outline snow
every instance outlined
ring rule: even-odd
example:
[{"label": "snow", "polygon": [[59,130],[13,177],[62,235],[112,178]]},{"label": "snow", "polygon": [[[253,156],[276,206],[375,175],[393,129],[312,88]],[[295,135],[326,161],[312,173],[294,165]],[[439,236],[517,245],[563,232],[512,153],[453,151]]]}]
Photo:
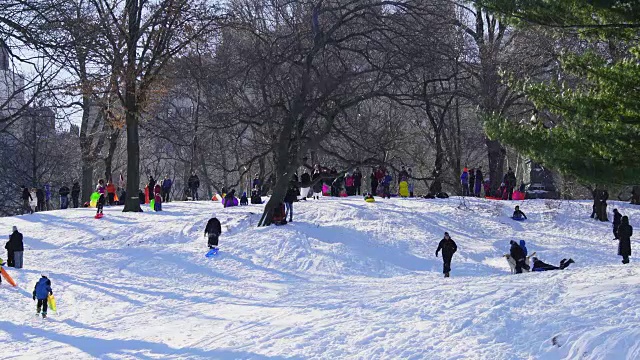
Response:
[{"label": "snow", "polygon": [[[219,202],[164,203],[162,213],[122,213],[119,207],[105,209],[105,218],[95,221],[92,208],[56,211],[0,219],[0,229],[8,233],[14,224],[25,236],[24,270],[7,269],[20,287],[0,286],[0,341],[3,358],[112,359],[267,359],[279,358],[367,359],[640,359],[640,267],[633,259],[630,265],[621,265],[610,224],[589,219],[591,203],[542,200],[519,202],[453,198],[445,199],[390,199],[367,203],[357,197],[294,203],[294,222],[283,227],[255,228],[262,208],[257,206],[222,209]],[[511,275],[505,258],[511,240],[525,239],[529,250],[548,263],[558,264],[562,258],[571,257],[577,262],[564,271]],[[42,271],[48,272],[58,304],[58,313],[45,320],[36,317],[31,292]],[[207,260],[203,226],[214,211],[224,226],[218,257]],[[448,231],[460,247],[452,262],[452,278],[443,279],[441,259],[433,254],[444,231]],[[640,208],[614,202],[609,208],[618,207],[637,229]],[[530,219],[521,223],[508,219],[517,203]]]}]

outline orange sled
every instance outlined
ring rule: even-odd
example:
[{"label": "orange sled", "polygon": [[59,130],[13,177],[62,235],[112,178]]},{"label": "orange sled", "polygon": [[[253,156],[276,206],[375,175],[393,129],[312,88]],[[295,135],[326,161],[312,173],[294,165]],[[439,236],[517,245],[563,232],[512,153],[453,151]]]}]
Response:
[{"label": "orange sled", "polygon": [[14,281],[4,269],[0,267],[0,272],[3,278],[10,284],[15,287],[17,286],[16,282]]}]

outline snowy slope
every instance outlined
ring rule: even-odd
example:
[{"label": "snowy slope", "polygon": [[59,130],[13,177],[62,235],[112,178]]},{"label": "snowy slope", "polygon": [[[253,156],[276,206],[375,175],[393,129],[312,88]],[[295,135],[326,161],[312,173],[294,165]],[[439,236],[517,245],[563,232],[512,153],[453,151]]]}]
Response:
[{"label": "snowy slope", "polygon": [[[222,208],[218,202],[166,203],[164,213],[123,214],[120,208],[107,209],[103,220],[93,220],[93,210],[83,209],[50,212],[11,218],[0,218],[0,230],[8,234],[14,224],[25,234],[25,269],[7,269],[19,284],[18,289],[0,285],[0,350],[3,358],[108,359],[269,359],[274,358],[369,359],[640,359],[640,267],[633,257],[631,265],[622,266],[610,225],[589,219],[589,202],[510,202],[451,199],[443,200],[393,199],[369,204],[357,198],[343,200],[325,199],[295,204],[294,223],[283,227],[255,228],[262,207]],[[504,258],[510,240],[526,239],[530,253],[535,250],[544,261],[556,264],[564,257],[572,257],[577,262],[565,271],[512,275]],[[30,294],[41,271],[49,272],[60,311],[46,320],[35,317],[35,305]],[[433,255],[444,230],[449,232],[460,248],[453,261],[452,279],[441,278],[441,259]],[[213,211],[223,223],[220,256],[207,260],[203,227]],[[616,203],[623,214],[630,216],[633,227],[639,227],[640,209]],[[516,223],[508,218],[515,204],[520,204],[530,220]]]}]

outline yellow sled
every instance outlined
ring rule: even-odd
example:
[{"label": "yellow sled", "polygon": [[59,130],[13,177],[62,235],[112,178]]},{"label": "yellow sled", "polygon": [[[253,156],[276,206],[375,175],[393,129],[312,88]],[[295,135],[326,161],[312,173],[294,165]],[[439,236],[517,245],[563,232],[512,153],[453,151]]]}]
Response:
[{"label": "yellow sled", "polygon": [[54,296],[50,294],[47,299],[48,303],[48,308],[57,313],[57,308],[56,301]]}]

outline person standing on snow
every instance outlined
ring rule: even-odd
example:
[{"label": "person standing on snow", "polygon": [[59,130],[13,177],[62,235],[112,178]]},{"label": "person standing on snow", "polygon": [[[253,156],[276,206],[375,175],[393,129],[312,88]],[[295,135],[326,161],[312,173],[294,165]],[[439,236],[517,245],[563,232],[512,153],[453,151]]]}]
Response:
[{"label": "person standing on snow", "polygon": [[372,171],[372,175],[371,173],[370,178],[371,194],[373,195],[377,195],[377,189],[379,184],[378,179],[375,173],[375,171]]},{"label": "person standing on snow", "polygon": [[51,285],[51,281],[48,279],[47,274],[43,273],[41,278],[36,284],[32,295],[34,302],[37,298],[37,315],[42,314],[43,319],[47,317],[48,303],[47,299],[49,295],[53,295]]},{"label": "person standing on snow", "polygon": [[59,189],[60,203],[60,209],[67,209],[68,207],[69,202],[68,200],[68,196],[70,192],[69,188],[65,185],[64,185]]},{"label": "person standing on snow", "polygon": [[192,200],[197,201],[198,199],[198,189],[200,185],[200,182],[198,177],[195,172],[192,172],[192,175],[189,177],[188,182],[188,186],[191,192],[191,196]]},{"label": "person standing on snow", "polygon": [[162,202],[168,202],[171,200],[169,199],[172,185],[172,181],[173,180],[169,179],[168,175],[165,175],[164,179],[162,182],[161,188],[162,198]]},{"label": "person standing on snow", "polygon": [[454,254],[457,250],[457,246],[455,242],[451,238],[448,232],[444,232],[444,238],[440,242],[436,251],[436,257],[438,257],[438,253],[442,250],[443,264],[443,269],[444,277],[446,278],[450,277],[451,265],[452,258]]},{"label": "person standing on snow", "polygon": [[208,237],[208,245],[209,249],[217,248],[219,240],[219,237],[221,233],[221,225],[220,221],[216,218],[215,214],[212,214],[212,218],[208,222],[205,228],[204,235],[206,237]]},{"label": "person standing on snow", "polygon": [[162,204],[163,200],[161,194],[161,186],[160,184],[156,184],[154,190],[154,211],[162,211]]},{"label": "person standing on snow", "polygon": [[510,255],[516,264],[515,269],[517,274],[522,273],[523,268],[529,271],[530,267],[526,263],[526,254],[523,248],[519,244],[512,240],[510,242],[511,247],[510,248]]},{"label": "person standing on snow", "polygon": [[398,174],[397,181],[398,179],[398,184],[403,181],[407,181],[408,179],[408,173],[405,168],[405,166],[401,166],[401,170]]},{"label": "person standing on snow", "polygon": [[300,185],[301,189],[300,193],[301,199],[306,201],[307,197],[308,197],[310,192],[311,192],[311,175],[307,172],[309,171],[305,170],[300,179]]},{"label": "person standing on snow", "polygon": [[106,187],[107,197],[109,206],[111,206],[115,205],[116,188],[112,181],[108,181]]},{"label": "person standing on snow", "polygon": [[474,192],[475,180],[475,171],[473,168],[469,170],[469,176],[468,191],[470,196],[473,196]]},{"label": "person standing on snow", "polygon": [[44,206],[46,211],[52,210],[51,203],[51,188],[50,183],[46,183],[44,186],[45,196],[45,204]]},{"label": "person standing on snow", "polygon": [[383,193],[382,197],[384,198],[386,197],[390,199],[391,197],[390,186],[392,181],[392,177],[390,174],[386,173],[381,184],[383,188]]},{"label": "person standing on snow", "polygon": [[618,239],[618,227],[620,226],[621,222],[622,216],[619,212],[618,209],[614,209],[613,211],[614,215],[613,224],[613,229],[614,239]]},{"label": "person standing on snow", "polygon": [[293,180],[289,183],[289,187],[284,198],[284,201],[286,210],[285,215],[285,220],[287,213],[289,216],[289,222],[292,222],[293,210],[293,204],[297,199],[297,182]]},{"label": "person standing on snow", "polygon": [[358,167],[356,168],[353,174],[354,195],[361,195],[362,179],[362,174]]},{"label": "person standing on snow", "polygon": [[38,188],[37,190],[36,188],[36,197],[37,203],[36,207],[38,212],[44,211],[45,209],[45,194],[43,190],[43,189]]},{"label": "person standing on snow", "polygon": [[79,206],[80,186],[77,180],[73,182],[71,193],[73,205],[74,208],[78,208]]},{"label": "person standing on snow", "polygon": [[23,202],[23,215],[26,213],[32,214],[33,212],[30,203],[33,200],[30,193],[28,188],[26,186],[22,186],[22,193],[21,197]]},{"label": "person standing on snow", "polygon": [[155,199],[155,189],[156,181],[151,174],[148,179],[149,195],[149,199]]},{"label": "person standing on snow", "polygon": [[469,175],[467,167],[465,167],[460,177],[461,184],[462,188],[462,196],[469,196]]},{"label": "person standing on snow", "polygon": [[476,197],[480,197],[480,195],[482,187],[484,181],[483,176],[481,169],[481,167],[479,167],[476,171],[475,179],[474,194]]},{"label": "person standing on snow", "polygon": [[414,182],[411,168],[408,168],[408,183],[409,197],[413,198],[414,196]]},{"label": "person standing on snow", "polygon": [[512,200],[512,197],[514,189],[516,185],[516,177],[513,170],[509,167],[508,170],[507,174],[505,174],[504,181],[506,187],[507,195],[508,200]]},{"label": "person standing on snow", "polygon": [[631,242],[630,238],[633,233],[633,229],[629,223],[629,219],[626,215],[621,218],[621,222],[617,230],[617,234],[619,242],[618,251],[618,255],[623,257],[622,264],[629,264],[629,256],[631,256]]},{"label": "person standing on snow", "polygon": [[9,267],[22,268],[23,266],[23,253],[24,249],[23,240],[23,236],[18,230],[16,226],[13,226],[13,231],[9,238],[9,241],[6,243],[5,248],[7,251],[8,257],[7,262]]}]

